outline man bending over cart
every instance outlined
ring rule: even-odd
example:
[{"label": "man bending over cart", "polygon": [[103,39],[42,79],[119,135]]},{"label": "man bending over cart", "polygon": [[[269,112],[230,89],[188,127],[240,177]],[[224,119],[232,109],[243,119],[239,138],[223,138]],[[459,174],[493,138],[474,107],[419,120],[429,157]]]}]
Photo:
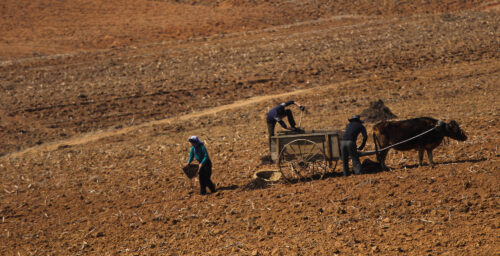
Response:
[{"label": "man bending over cart", "polygon": [[[294,101],[291,100],[280,104],[270,110],[267,114],[266,120],[267,124],[268,131],[269,137],[269,148],[271,152],[271,137],[274,136],[274,132],[276,123],[279,123],[285,130],[295,131],[299,130],[295,126],[296,124],[291,110],[285,108],[291,104],[298,106],[301,111],[305,111],[305,107]],[[290,127],[287,127],[286,123],[282,120],[285,116],[287,117]]]}]

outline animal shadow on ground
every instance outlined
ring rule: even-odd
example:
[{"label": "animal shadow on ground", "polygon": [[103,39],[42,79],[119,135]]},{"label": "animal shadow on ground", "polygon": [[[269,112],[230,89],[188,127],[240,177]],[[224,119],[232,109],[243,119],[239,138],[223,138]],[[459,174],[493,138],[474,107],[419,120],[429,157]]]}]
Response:
[{"label": "animal shadow on ground", "polygon": [[[445,165],[448,164],[467,163],[465,162],[473,163],[482,162],[488,160],[485,158],[481,158],[477,159],[468,159],[449,161],[439,162],[435,162],[435,166],[437,166],[445,164]],[[403,165],[402,168],[403,168],[411,169],[416,168],[420,166],[417,164],[414,164],[410,165]],[[429,163],[424,163],[423,166],[429,166]]]}]

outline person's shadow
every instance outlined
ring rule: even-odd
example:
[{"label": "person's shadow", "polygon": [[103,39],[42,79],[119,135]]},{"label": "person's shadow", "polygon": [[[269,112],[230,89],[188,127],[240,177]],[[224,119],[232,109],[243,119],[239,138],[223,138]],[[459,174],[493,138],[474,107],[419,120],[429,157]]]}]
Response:
[{"label": "person's shadow", "polygon": [[240,186],[236,185],[229,185],[231,186],[226,186],[218,187],[217,189],[218,191],[231,190],[235,190]]},{"label": "person's shadow", "polygon": [[382,167],[379,162],[373,161],[369,159],[364,159],[361,165],[362,165],[362,174],[373,174],[378,173],[384,171],[382,168]]}]

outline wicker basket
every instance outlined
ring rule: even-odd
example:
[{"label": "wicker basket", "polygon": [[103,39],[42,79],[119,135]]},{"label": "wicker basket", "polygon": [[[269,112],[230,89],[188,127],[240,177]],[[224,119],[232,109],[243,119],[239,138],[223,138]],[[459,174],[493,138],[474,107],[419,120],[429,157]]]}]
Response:
[{"label": "wicker basket", "polygon": [[282,174],[280,171],[276,170],[260,170],[256,172],[255,172],[253,176],[254,179],[260,178],[261,179],[268,182],[272,182],[277,181],[281,178]]},{"label": "wicker basket", "polygon": [[198,172],[199,166],[196,164],[189,164],[182,168],[184,173],[185,173],[187,177],[191,179],[192,178],[196,176]]}]

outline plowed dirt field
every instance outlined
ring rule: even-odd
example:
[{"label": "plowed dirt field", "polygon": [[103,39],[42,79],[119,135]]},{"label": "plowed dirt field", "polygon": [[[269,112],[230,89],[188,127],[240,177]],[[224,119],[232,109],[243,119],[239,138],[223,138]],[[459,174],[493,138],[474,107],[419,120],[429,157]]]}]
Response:
[{"label": "plowed dirt field", "polygon": [[[75,1],[41,0],[23,1],[5,0],[0,3],[0,223],[0,255],[500,255],[500,122],[500,1],[423,1],[315,0],[295,1],[273,0],[141,0]],[[427,116],[446,121],[456,120],[468,135],[468,141],[445,140],[434,152],[435,167],[418,165],[417,151],[389,152],[386,163],[390,171],[342,177],[340,163],[324,178],[287,183],[279,180],[262,188],[247,189],[256,170],[277,168],[266,161],[269,157],[265,113],[276,104],[292,99],[309,108],[300,120],[305,129],[344,129],[348,118],[368,108],[371,102],[380,100],[400,119]],[[205,143],[213,163],[213,176],[218,192],[201,196],[197,179],[189,180],[180,170],[187,161],[190,135],[198,135]],[[375,149],[370,135],[366,150]],[[369,135],[375,123],[365,123]],[[299,108],[290,107],[298,118]],[[375,160],[374,155],[361,158]]]}]

